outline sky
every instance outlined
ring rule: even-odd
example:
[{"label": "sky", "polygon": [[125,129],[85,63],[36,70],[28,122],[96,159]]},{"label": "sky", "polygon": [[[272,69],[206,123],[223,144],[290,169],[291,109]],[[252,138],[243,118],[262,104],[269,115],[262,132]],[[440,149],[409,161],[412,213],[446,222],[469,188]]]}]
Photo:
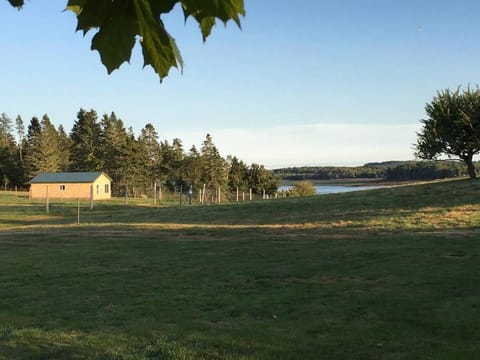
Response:
[{"label": "sky", "polygon": [[183,73],[175,70],[161,83],[151,68],[144,68],[139,46],[134,49],[131,61],[109,75],[101,63],[98,53],[89,49],[93,31],[85,36],[75,32],[76,19],[73,13],[63,11],[67,0],[28,0],[21,12],[11,8],[6,0],[0,0],[0,110],[14,119],[19,113],[27,124],[33,116],[48,114],[52,122],[70,131],[79,108],[94,109],[100,114],[113,112],[138,134],[147,123],[153,124],[161,140],[182,139],[186,151],[193,145],[199,147],[209,132],[223,156],[234,155],[248,163],[260,163],[269,168],[312,165],[356,166],[368,162],[414,159],[413,148],[426,105],[439,90],[480,84],[480,28],[478,24],[479,0],[302,0],[245,0],[246,15],[241,30],[233,23],[216,25],[211,36],[203,43],[197,24],[191,19],[185,23],[178,7],[164,19],[169,32],[176,40],[185,62]]}]

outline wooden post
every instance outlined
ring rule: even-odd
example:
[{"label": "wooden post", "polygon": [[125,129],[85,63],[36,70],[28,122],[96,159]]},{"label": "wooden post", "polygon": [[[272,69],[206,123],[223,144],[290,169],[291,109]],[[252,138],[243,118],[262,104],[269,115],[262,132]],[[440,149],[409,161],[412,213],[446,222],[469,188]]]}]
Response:
[{"label": "wooden post", "polygon": [[249,191],[249,198],[251,202],[252,199],[252,188],[250,188]]},{"label": "wooden post", "polygon": [[156,191],[157,187],[156,181],[155,183],[154,181],[153,194],[153,204],[156,205],[157,199]]},{"label": "wooden post", "polygon": [[199,189],[199,203],[202,203],[202,189]]},{"label": "wooden post", "polygon": [[93,185],[91,185],[90,192],[90,209],[93,210],[94,206],[94,202],[93,197],[94,199],[94,194]]},{"label": "wooden post", "polygon": [[49,211],[49,187],[47,184],[46,189],[46,212],[48,215]]},{"label": "wooden post", "polygon": [[80,222],[80,201],[78,197],[77,198],[77,223],[79,226]]}]

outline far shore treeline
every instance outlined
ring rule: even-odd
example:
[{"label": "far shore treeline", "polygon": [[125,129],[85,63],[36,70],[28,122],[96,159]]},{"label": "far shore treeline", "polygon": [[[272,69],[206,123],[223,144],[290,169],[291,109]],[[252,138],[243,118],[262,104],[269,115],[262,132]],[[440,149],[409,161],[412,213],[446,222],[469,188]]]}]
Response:
[{"label": "far shore treeline", "polygon": [[[311,180],[358,179],[372,179],[388,181],[401,181],[430,180],[466,176],[468,175],[468,170],[463,162],[452,160],[437,160],[435,161],[392,161],[373,163],[368,163],[362,166],[352,167],[335,167],[331,166],[325,167],[319,166],[291,167],[274,170],[275,175],[284,180],[296,181],[305,180]],[[474,166],[480,167],[478,162]]]},{"label": "far shore treeline", "polygon": [[177,191],[182,187],[186,192],[192,185],[193,191],[203,188],[215,194],[220,189],[223,193],[252,190],[255,194],[273,194],[277,190],[279,182],[272,172],[262,165],[254,163],[249,166],[235,156],[222,157],[211,137],[208,133],[199,150],[194,145],[186,152],[181,139],[176,138],[171,141],[160,141],[156,130],[150,122],[142,128],[139,136],[135,136],[132,128],[126,129],[123,121],[112,112],[99,118],[95,110],[87,111],[81,108],[71,130],[68,135],[62,125],[55,128],[46,114],[40,119],[34,116],[26,126],[19,115],[14,121],[4,113],[0,114],[0,179],[3,189],[27,186],[29,180],[41,172],[91,171],[103,171],[112,178],[112,194],[117,196],[125,194],[125,189],[137,195],[151,195],[154,182],[168,191]]}]

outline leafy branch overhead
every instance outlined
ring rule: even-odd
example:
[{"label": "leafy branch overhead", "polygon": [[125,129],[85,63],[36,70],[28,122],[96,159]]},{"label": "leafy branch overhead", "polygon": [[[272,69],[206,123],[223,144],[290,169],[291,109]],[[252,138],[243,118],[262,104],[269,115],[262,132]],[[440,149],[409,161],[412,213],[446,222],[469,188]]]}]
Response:
[{"label": "leafy branch overhead", "polygon": [[[178,4],[183,10],[185,21],[191,16],[198,22],[204,42],[218,19],[225,24],[232,19],[240,28],[240,16],[245,16],[243,0],[69,0],[66,9],[75,13],[78,21],[76,30],[81,31],[85,34],[91,30],[97,31],[92,40],[91,49],[99,51],[101,59],[109,74],[124,63],[130,61],[132,50],[138,38],[141,45],[144,61],[144,66],[150,65],[159,76],[161,80],[168,75],[169,71],[172,67],[183,69],[183,61],[179,50],[174,39],[168,32],[162,20],[162,16],[168,13]],[[13,7],[21,8],[24,4],[24,0],[8,0]]]}]

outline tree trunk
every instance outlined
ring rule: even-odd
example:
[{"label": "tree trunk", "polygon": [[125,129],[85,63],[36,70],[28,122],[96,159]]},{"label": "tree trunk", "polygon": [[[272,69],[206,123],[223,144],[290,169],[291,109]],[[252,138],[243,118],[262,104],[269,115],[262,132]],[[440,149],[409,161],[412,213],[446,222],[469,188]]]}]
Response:
[{"label": "tree trunk", "polygon": [[469,155],[463,159],[467,166],[470,179],[476,179],[476,173],[475,168],[473,162],[473,154]]}]

